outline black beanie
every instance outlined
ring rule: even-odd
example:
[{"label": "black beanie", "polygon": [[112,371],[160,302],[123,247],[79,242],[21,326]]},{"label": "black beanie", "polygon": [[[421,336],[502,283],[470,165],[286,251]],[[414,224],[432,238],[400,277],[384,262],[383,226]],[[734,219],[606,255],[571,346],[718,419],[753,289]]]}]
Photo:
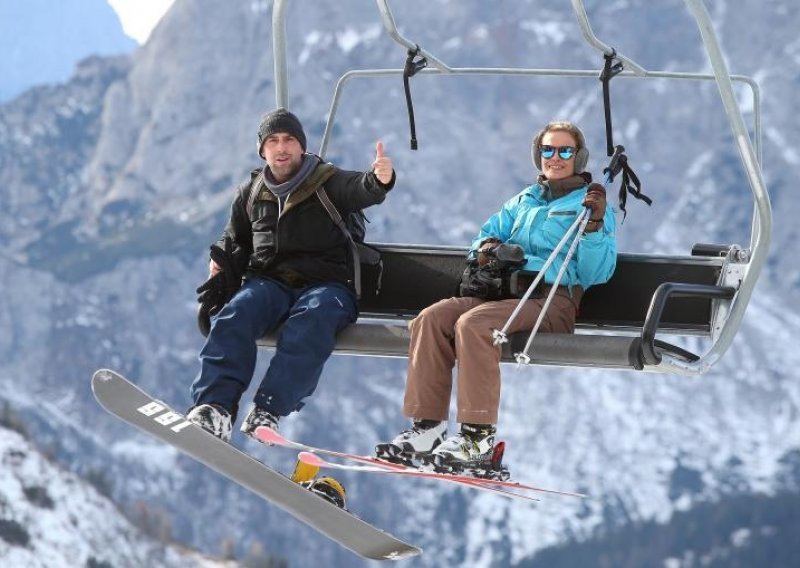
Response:
[{"label": "black beanie", "polygon": [[295,115],[284,108],[279,108],[266,114],[262,117],[258,132],[258,144],[257,151],[261,156],[261,151],[264,140],[269,136],[276,133],[288,133],[297,139],[304,152],[306,149],[306,137],[302,125],[299,120]]}]

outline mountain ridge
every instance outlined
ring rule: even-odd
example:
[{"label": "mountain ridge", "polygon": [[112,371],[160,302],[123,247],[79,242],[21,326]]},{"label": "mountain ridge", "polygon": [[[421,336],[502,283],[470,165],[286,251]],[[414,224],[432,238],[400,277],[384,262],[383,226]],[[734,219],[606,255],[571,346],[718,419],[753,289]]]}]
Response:
[{"label": "mountain ridge", "polygon": [[[353,566],[353,558],[185,459],[143,464],[140,457],[155,448],[98,409],[87,389],[92,370],[111,365],[178,409],[184,408],[201,340],[194,323],[194,287],[206,277],[207,249],[223,225],[233,186],[258,162],[253,151],[258,116],[272,104],[268,2],[245,5],[176,3],[147,45],[129,57],[91,60],[84,68],[88,79],[30,93],[0,108],[0,197],[9,206],[0,212],[0,231],[9,244],[0,256],[0,286],[11,294],[0,301],[0,325],[12,332],[0,338],[0,378],[9,383],[27,377],[14,401],[28,419],[40,424],[44,442],[58,437],[39,399],[73,425],[55,453],[64,464],[100,463],[110,471],[129,471],[130,485],[116,488],[123,503],[142,497],[171,505],[179,538],[210,550],[228,530],[244,541],[267,538],[294,561]],[[800,396],[791,372],[798,364],[792,341],[799,329],[797,273],[787,252],[797,233],[789,181],[798,122],[785,103],[798,80],[768,64],[793,47],[791,18],[777,2],[734,10],[720,1],[712,13],[734,72],[764,77],[765,176],[775,207],[774,251],[733,346],[708,375],[690,378],[584,369],[503,369],[504,391],[500,424],[512,469],[544,485],[589,489],[600,498],[588,504],[549,501],[532,510],[420,483],[396,483],[355,476],[344,477],[353,506],[368,519],[429,550],[415,565],[512,565],[568,537],[588,539],[596,529],[649,519],[661,522],[705,499],[719,499],[729,491],[772,493],[781,488],[782,464],[800,444],[796,427]],[[401,174],[386,203],[368,211],[370,241],[465,244],[483,219],[534,177],[528,149],[533,130],[550,118],[570,115],[583,124],[593,150],[590,169],[602,167],[602,108],[596,79],[554,86],[514,79],[430,78],[412,78],[420,151],[407,150],[408,128],[400,77],[377,81],[374,89],[353,81],[341,106],[328,158],[351,169],[368,168],[375,139],[383,139]],[[693,242],[748,242],[751,205],[722,111],[706,109],[719,97],[711,83],[668,89],[662,81],[640,85],[614,81],[615,140],[624,144],[655,205],[629,201],[629,213],[619,232],[621,251],[687,254]],[[489,10],[481,2],[398,4],[395,14],[401,29],[455,65],[494,64],[510,53],[519,65],[545,64],[597,68],[601,58],[584,47],[566,7],[549,6],[535,12],[531,1]],[[377,15],[351,0],[304,13],[291,4],[288,27],[292,108],[303,118],[311,148],[320,140],[331,84],[348,67],[402,66],[403,50],[376,33]],[[317,444],[364,452],[406,425],[400,413],[404,362],[336,356],[328,364],[319,390],[302,414],[286,419],[287,434]],[[621,51],[655,68],[702,70],[705,64],[680,1],[653,7],[642,1],[596,6],[589,12],[599,36],[619,39]],[[58,126],[58,109],[79,100],[85,135],[73,141]],[[234,441],[265,460],[289,469],[292,455],[262,449],[238,437]],[[641,15],[679,35],[648,43]],[[45,175],[63,152],[68,176]],[[243,520],[256,517],[269,527],[268,537]],[[687,339],[690,350],[703,351],[701,339]],[[761,47],[763,58],[753,56],[747,43]],[[270,354],[261,353],[258,376]],[[298,550],[308,540],[314,552]]]}]

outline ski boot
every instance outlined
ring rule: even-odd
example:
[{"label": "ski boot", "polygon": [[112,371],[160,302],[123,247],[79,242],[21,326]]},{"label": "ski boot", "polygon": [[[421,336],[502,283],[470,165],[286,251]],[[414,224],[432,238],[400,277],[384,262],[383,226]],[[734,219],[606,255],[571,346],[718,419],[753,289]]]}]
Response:
[{"label": "ski boot", "polygon": [[390,442],[376,445],[375,454],[378,459],[409,466],[414,466],[413,459],[419,459],[428,455],[443,442],[447,434],[447,421],[423,420],[414,420],[412,427],[401,432]]},{"label": "ski boot", "polygon": [[449,438],[438,447],[429,455],[422,458],[423,465],[432,469],[437,472],[488,479],[508,479],[510,475],[507,469],[501,464],[505,446],[504,442],[494,443],[495,430],[493,426],[480,426],[464,424],[459,433]]},{"label": "ski boot", "polygon": [[479,468],[475,468],[467,471],[469,475],[478,478],[505,481],[510,480],[510,472],[506,466],[502,464],[502,460],[505,447],[505,442],[501,441],[494,444],[491,458],[488,463]]},{"label": "ski boot", "polygon": [[258,427],[267,427],[277,432],[279,427],[278,424],[280,417],[274,415],[268,411],[252,404],[249,411],[241,425],[240,430],[248,436],[258,441],[267,445],[272,445],[261,441],[254,433]]},{"label": "ski boot", "polygon": [[346,493],[344,487],[334,478],[327,476],[317,478],[320,468],[317,466],[307,464],[298,460],[293,473],[290,479],[331,503],[343,509],[346,509]]}]

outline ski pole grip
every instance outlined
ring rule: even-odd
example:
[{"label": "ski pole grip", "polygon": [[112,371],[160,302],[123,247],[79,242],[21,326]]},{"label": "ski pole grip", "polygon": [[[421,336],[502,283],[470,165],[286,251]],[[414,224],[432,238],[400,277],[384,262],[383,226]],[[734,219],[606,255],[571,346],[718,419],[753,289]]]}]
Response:
[{"label": "ski pole grip", "polygon": [[608,165],[604,170],[606,177],[607,183],[611,183],[616,175],[622,170],[623,165],[625,148],[621,145],[616,145]]}]

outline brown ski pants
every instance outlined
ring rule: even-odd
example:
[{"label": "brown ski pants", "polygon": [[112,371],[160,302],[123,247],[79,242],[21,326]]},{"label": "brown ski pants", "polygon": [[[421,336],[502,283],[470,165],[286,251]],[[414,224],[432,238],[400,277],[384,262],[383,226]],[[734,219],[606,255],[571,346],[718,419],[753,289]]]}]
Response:
[{"label": "brown ski pants", "polygon": [[[411,333],[407,380],[404,401],[404,412],[406,416],[417,419],[447,420],[453,381],[452,369],[457,365],[458,386],[457,393],[457,421],[475,424],[497,424],[501,381],[500,369],[501,347],[493,345],[492,331],[503,327],[520,300],[515,299],[492,301],[469,297],[443,299],[423,310],[409,325]],[[573,333],[579,296],[572,298],[564,287],[558,288],[538,331]],[[508,333],[532,329],[546,299],[542,298],[528,300],[510,327]]]}]

